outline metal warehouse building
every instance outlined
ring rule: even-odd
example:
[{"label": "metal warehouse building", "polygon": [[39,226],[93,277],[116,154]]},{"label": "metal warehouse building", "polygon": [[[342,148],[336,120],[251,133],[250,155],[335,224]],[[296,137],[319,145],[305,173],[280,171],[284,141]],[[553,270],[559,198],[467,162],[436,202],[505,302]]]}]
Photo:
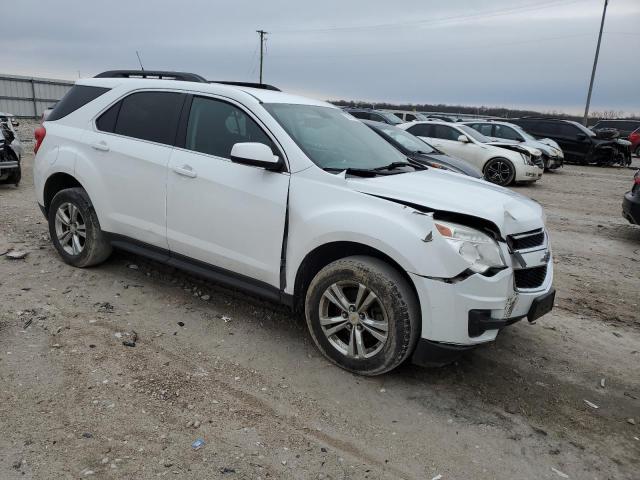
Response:
[{"label": "metal warehouse building", "polygon": [[74,82],[70,81],[0,74],[0,112],[10,113],[18,117],[29,118],[36,118],[40,117],[43,111],[61,98],[70,89]]}]

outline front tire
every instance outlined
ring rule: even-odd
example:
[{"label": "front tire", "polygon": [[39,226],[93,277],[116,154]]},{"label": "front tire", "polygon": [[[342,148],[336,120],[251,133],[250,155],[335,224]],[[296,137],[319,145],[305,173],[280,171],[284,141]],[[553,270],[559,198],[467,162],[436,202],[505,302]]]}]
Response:
[{"label": "front tire", "polygon": [[55,247],[60,255],[66,263],[81,268],[96,265],[106,260],[111,253],[112,247],[101,230],[97,216],[89,197],[84,189],[76,187],[62,190],[55,195],[50,204],[48,215],[50,236]]},{"label": "front tire", "polygon": [[515,168],[509,160],[501,157],[497,157],[489,160],[484,167],[484,177],[487,181],[503,186],[507,186],[514,182],[515,176]]},{"label": "front tire", "polygon": [[359,374],[370,376],[382,374],[399,366],[412,352],[418,339],[420,323],[419,307],[415,294],[405,278],[396,270],[378,258],[362,256],[353,256],[335,261],[323,268],[313,279],[306,293],[305,314],[308,327],[315,344],[324,356],[343,369]]}]

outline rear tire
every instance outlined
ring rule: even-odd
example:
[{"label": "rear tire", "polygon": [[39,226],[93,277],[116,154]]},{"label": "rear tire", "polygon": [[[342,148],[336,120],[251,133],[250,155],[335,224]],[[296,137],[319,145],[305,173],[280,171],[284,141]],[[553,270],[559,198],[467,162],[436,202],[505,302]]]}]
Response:
[{"label": "rear tire", "polygon": [[323,268],[313,279],[306,293],[305,316],[310,333],[317,347],[326,358],[343,369],[362,375],[370,376],[383,374],[399,366],[414,350],[420,332],[420,313],[416,296],[406,279],[396,270],[380,259],[364,256],[352,256],[335,261]]},{"label": "rear tire", "polygon": [[515,168],[511,162],[508,159],[500,157],[490,159],[485,165],[484,170],[484,176],[485,180],[498,185],[507,186],[514,182],[515,174]]},{"label": "rear tire", "polygon": [[111,255],[112,247],[101,230],[97,216],[89,197],[84,189],[77,187],[62,190],[55,195],[50,204],[48,215],[50,236],[56,249],[66,263],[81,268],[96,265],[106,260]]}]

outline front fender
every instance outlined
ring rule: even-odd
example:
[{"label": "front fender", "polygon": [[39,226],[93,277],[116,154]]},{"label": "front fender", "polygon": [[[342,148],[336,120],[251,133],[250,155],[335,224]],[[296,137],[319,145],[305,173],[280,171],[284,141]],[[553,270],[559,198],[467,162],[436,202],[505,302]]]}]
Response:
[{"label": "front fender", "polygon": [[308,253],[325,244],[336,242],[354,242],[376,249],[391,258],[407,272],[423,276],[446,278],[455,277],[469,266],[434,229],[434,223],[432,215],[398,203],[356,191],[348,187],[346,183],[318,181],[295,174],[291,179],[289,211],[289,225],[286,256],[287,294],[293,289],[298,268]]}]

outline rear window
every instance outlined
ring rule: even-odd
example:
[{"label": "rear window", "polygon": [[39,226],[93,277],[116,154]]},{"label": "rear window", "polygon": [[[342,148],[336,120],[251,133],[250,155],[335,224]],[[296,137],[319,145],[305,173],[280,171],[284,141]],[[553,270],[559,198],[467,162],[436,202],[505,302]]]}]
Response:
[{"label": "rear window", "polygon": [[54,121],[62,118],[82,107],[110,90],[109,88],[80,85],[74,85],[56,105],[53,110],[47,118],[47,121]]},{"label": "rear window", "polygon": [[[139,139],[170,145],[174,144],[181,109],[185,98],[184,94],[171,92],[138,92],[130,95],[122,100],[116,120],[114,133]],[[101,122],[108,131],[115,114],[112,110],[115,106],[107,110],[99,120],[97,124],[99,129]]]}]

